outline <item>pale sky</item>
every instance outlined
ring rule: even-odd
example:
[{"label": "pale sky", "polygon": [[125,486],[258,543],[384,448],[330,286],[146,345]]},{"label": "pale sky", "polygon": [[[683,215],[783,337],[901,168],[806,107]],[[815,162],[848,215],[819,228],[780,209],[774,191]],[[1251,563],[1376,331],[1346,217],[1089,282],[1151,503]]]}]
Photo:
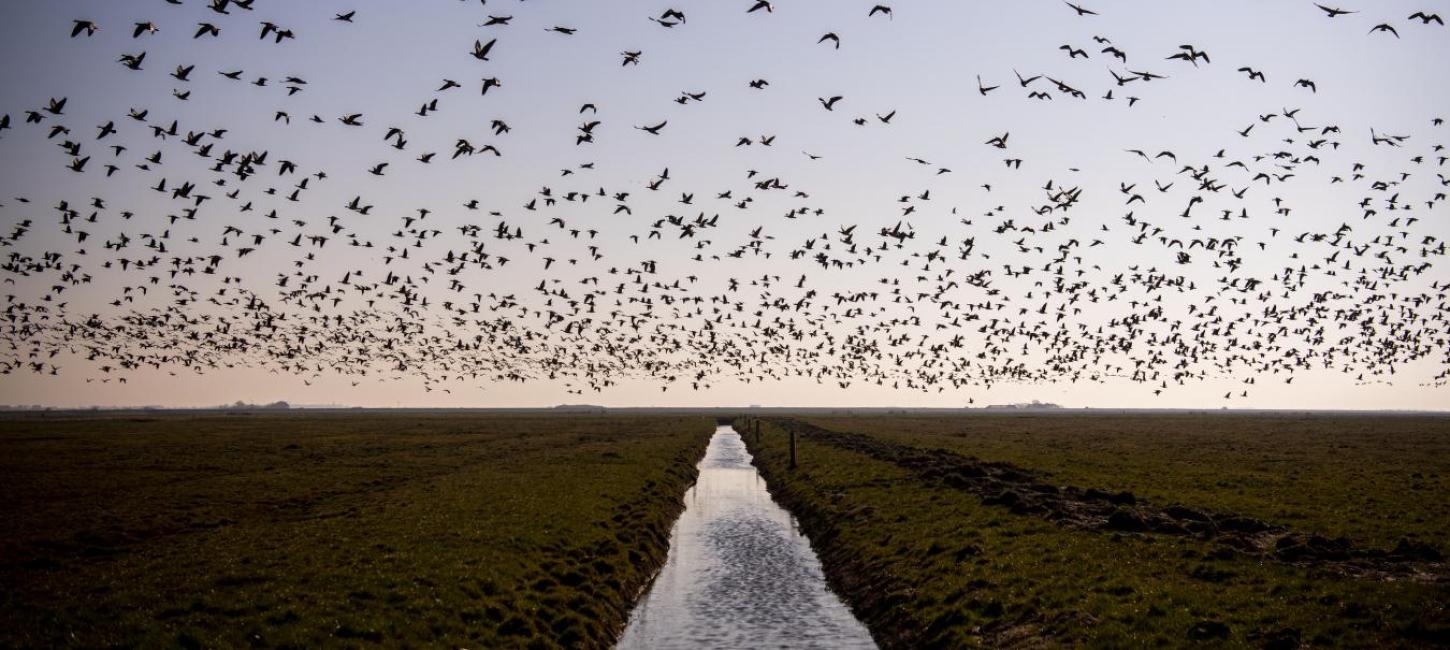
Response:
[{"label": "pale sky", "polygon": [[[749,324],[763,301],[793,304],[815,291],[811,315],[840,317],[819,327],[839,338],[891,319],[920,318],[869,332],[883,347],[893,336],[940,346],[960,335],[962,345],[930,354],[939,363],[975,359],[985,347],[976,322],[953,324],[933,300],[893,303],[888,292],[933,293],[948,268],[958,285],[939,295],[957,305],[1006,301],[998,316],[1031,326],[1093,332],[1145,311],[1127,303],[1161,297],[1165,323],[1303,307],[1319,291],[1345,291],[1317,321],[1332,324],[1324,340],[1290,329],[1276,343],[1313,354],[1311,368],[1259,377],[1240,364],[1225,374],[1205,359],[1280,352],[1230,348],[1251,338],[1242,328],[1208,337],[1226,345],[1199,357],[1143,339],[1134,354],[1155,350],[1204,378],[1140,384],[1096,364],[1079,376],[914,391],[862,375],[843,389],[835,376],[744,381],[723,365],[696,391],[683,364],[671,383],[638,367],[620,369],[601,393],[530,369],[526,381],[423,379],[456,371],[436,366],[397,371],[331,350],[294,360],[326,367],[302,372],[255,353],[224,355],[202,374],[174,365],[120,371],[114,358],[86,359],[60,329],[4,331],[0,404],[205,406],[238,400],[374,406],[545,406],[564,402],[614,405],[947,406],[1038,400],[1093,407],[1445,409],[1450,392],[1435,376],[1450,367],[1443,253],[1424,253],[1450,237],[1437,146],[1450,128],[1431,123],[1450,114],[1450,30],[1405,17],[1450,8],[1434,2],[1344,2],[1333,6],[1360,12],[1330,19],[1310,2],[1086,2],[1084,17],[1060,1],[895,3],[891,17],[867,14],[874,2],[779,0],[771,12],[746,13],[753,1],[615,3],[563,0],[285,2],[264,0],[221,16],[202,3],[17,0],[0,9],[0,110],[12,127],[0,133],[0,222],[7,261],[60,254],[61,269],[0,270],[13,303],[67,305],[58,322],[120,324],[128,314],[242,315],[241,306],[218,306],[244,289],[295,318],[362,311],[420,322],[419,344],[449,346],[472,338],[471,325],[449,325],[440,303],[495,293],[544,314],[565,302],[533,290],[542,281],[579,299],[584,278],[598,277],[611,307],[630,269],[653,260],[656,280],[704,303],[655,306],[652,324],[699,344],[711,315],[676,313],[727,295]],[[1364,305],[1375,294],[1415,332],[1398,349],[1394,375],[1368,373],[1335,353],[1341,337],[1390,336],[1334,326],[1335,309]],[[1184,291],[1133,286],[1115,302],[1072,302],[1055,294],[1039,316],[1049,263],[1074,239],[1064,279],[1100,288],[1135,269],[1183,279]],[[281,302],[281,292],[300,285],[341,290],[343,277],[378,283],[390,272],[416,281],[428,308],[329,295],[318,311]],[[880,247],[878,231],[905,220],[917,235],[875,263],[827,271],[810,260],[828,244],[845,259],[839,230],[855,224],[855,243]],[[819,339],[771,340],[722,327],[718,334],[741,353],[767,354],[763,367],[809,372]],[[199,300],[176,307],[168,276],[118,307],[111,302],[165,270],[172,257],[216,254],[225,258],[217,273],[177,278]],[[601,354],[535,316],[485,302],[474,318],[506,318],[559,349]],[[1200,246],[1185,264],[1157,235],[1136,243],[1140,224],[1182,243],[1238,237],[1242,267],[1228,270]],[[223,150],[269,152],[267,164],[245,182],[210,170]],[[508,265],[447,275],[444,257],[476,243]],[[1021,337],[990,360],[1044,369],[1044,348]],[[719,221],[690,239],[666,222],[660,240],[646,238],[658,219],[719,215]],[[1039,216],[1049,183],[1082,191],[1072,210]],[[210,198],[191,220],[169,221],[192,203],[168,191],[189,180]],[[1348,292],[1345,282],[1428,261],[1427,269]],[[694,358],[645,337],[627,348],[679,364]],[[182,140],[188,131],[227,129],[205,158]],[[923,358],[884,359],[878,370],[920,378]],[[1259,280],[1271,293],[1218,294],[1227,278]],[[1318,264],[1288,298],[1274,277]],[[1224,189],[1207,192],[1181,168],[1206,166]],[[411,227],[440,231],[417,246],[404,221],[421,207],[431,214]],[[449,159],[459,138],[502,152]],[[627,215],[610,196],[564,202],[563,194],[629,192]],[[257,38],[264,20],[296,33],[281,44]],[[836,304],[832,293],[879,291],[877,302]],[[1072,98],[1044,78],[1022,87],[1016,75],[1051,77],[1087,94]],[[53,292],[73,263],[92,281]],[[70,171],[66,140],[82,144],[85,172]],[[1342,223],[1353,228],[1339,245],[1295,236],[1335,233]],[[120,270],[118,259],[155,256],[157,268]],[[55,207],[63,200],[80,214],[67,234]],[[960,281],[989,269],[994,295]],[[688,18],[670,29],[652,20],[671,7]],[[1186,43],[1212,60],[1166,60]],[[1397,147],[1373,144],[1370,131],[1409,137]],[[1347,248],[1367,244],[1394,252],[1388,262]],[[496,39],[487,62],[471,57],[474,41]],[[70,38],[74,19],[95,21],[98,33]],[[521,240],[493,239],[499,222],[524,230]],[[320,172],[296,202],[285,199],[305,174]],[[180,135],[158,140],[149,127],[174,121]],[[594,120],[594,143],[575,144],[581,123]],[[365,216],[344,208],[355,196],[376,207]],[[145,236],[164,234],[167,253],[143,247]],[[1132,70],[1167,77],[1117,85]],[[221,35],[191,38],[201,21],[217,25]],[[404,150],[383,138],[391,126],[404,130]],[[773,176],[789,190],[758,190],[754,183]],[[137,22],[153,22],[160,31],[131,37]],[[140,71],[116,60],[145,51]],[[489,15],[514,16],[510,24],[481,27]],[[295,161],[299,173],[278,176],[279,160]],[[409,260],[389,259],[388,246],[408,247]],[[170,76],[178,65],[195,65],[185,82]],[[597,239],[570,237],[570,228],[598,230]],[[1176,155],[1145,161],[1127,149]],[[305,245],[314,233],[331,236],[324,248]],[[358,112],[363,126],[345,126],[337,118]],[[667,168],[670,178],[655,192],[646,187]],[[1126,64],[1101,51],[1110,44],[1125,52]],[[641,51],[638,65],[620,65],[626,51]],[[1264,184],[1259,170],[1294,176]],[[666,122],[658,137],[633,128]],[[62,116],[41,108],[67,97]],[[1248,78],[1243,66],[1265,73],[1266,84]],[[289,97],[289,75],[308,82]],[[1008,132],[1006,150],[984,144]],[[503,83],[481,96],[485,76]],[[1004,265],[1034,272],[1007,278]],[[349,234],[374,248],[347,247]],[[436,97],[436,113],[414,114]],[[482,348],[472,358],[511,354]],[[818,99],[842,96],[829,112]],[[352,24],[331,18],[356,9]],[[108,121],[118,133],[95,139]],[[1206,199],[1180,217],[1195,194]],[[463,87],[438,92],[445,78]],[[1383,22],[1399,33],[1369,32]]]}]

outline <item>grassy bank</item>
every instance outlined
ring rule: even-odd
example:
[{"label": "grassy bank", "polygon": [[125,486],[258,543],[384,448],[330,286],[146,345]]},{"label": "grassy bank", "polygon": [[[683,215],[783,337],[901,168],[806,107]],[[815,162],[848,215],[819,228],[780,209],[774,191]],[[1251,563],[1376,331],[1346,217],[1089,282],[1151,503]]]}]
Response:
[{"label": "grassy bank", "polygon": [[435,415],[372,415],[252,415],[0,421],[0,499],[7,505],[0,524],[0,646],[303,647],[376,643],[442,647],[607,647],[624,625],[631,603],[666,556],[668,532],[714,424],[704,418]]},{"label": "grassy bank", "polygon": [[[1408,580],[1385,581],[1351,577],[1330,569],[1272,561],[1189,536],[1085,530],[1060,525],[1003,505],[985,505],[981,496],[953,484],[950,476],[939,478],[804,434],[798,440],[800,467],[789,470],[787,435],[769,422],[761,438],[745,436],[773,495],[797,516],[818,551],[831,582],[886,647],[954,647],[1039,642],[1117,647],[1205,642],[1270,647],[1321,645],[1372,647],[1419,647],[1449,642],[1446,584]],[[891,419],[847,423],[857,432],[877,426],[872,438],[923,441],[894,431]],[[1217,461],[1201,455],[1199,463],[1219,462],[1230,476],[1238,459],[1229,454]],[[1117,462],[1132,469],[1134,454],[1120,450]],[[1111,457],[1114,441],[1108,435],[1096,443]],[[1170,503],[1193,503],[1188,496],[1166,492]],[[1406,534],[1430,535],[1426,530],[1401,527]],[[1085,429],[1104,426],[1081,417]],[[1042,449],[1040,454],[1058,456],[1060,449]],[[1436,455],[1433,445],[1421,448],[1421,454]],[[1368,474],[1394,468],[1365,468]]]}]

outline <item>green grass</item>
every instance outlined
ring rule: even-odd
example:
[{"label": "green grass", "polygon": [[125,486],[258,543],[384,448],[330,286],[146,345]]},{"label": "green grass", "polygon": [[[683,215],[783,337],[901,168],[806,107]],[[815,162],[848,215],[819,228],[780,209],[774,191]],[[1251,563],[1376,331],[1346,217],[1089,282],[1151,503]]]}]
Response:
[{"label": "green grass", "polygon": [[1390,547],[1403,537],[1450,547],[1450,457],[1450,418],[1423,416],[1354,416],[1227,414],[1081,415],[1067,414],[976,414],[962,417],[897,417],[809,418],[811,422],[828,429],[870,434],[898,444],[945,449],[991,461],[1001,461],[1045,473],[1053,483],[1131,492],[1162,505],[1177,503],[1258,518],[1333,537],[1342,535],[1375,546]]},{"label": "green grass", "polygon": [[9,504],[0,522],[0,647],[219,646],[304,647],[377,643],[437,647],[608,647],[622,628],[630,606],[666,555],[668,531],[714,424],[705,418],[430,415],[253,415],[241,416],[0,420],[0,500]]},{"label": "green grass", "polygon": [[[817,549],[830,580],[884,646],[908,648],[1053,644],[1104,647],[1180,646],[1191,642],[1293,648],[1291,643],[1359,647],[1422,647],[1450,642],[1445,585],[1365,580],[1231,553],[1192,538],[1157,535],[1123,535],[1067,529],[1035,517],[1013,515],[1004,507],[984,506],[976,495],[919,477],[893,464],[800,437],[800,467],[789,471],[786,435],[768,424],[760,441],[745,436],[774,496],[797,516]],[[1056,459],[1054,474],[1065,481],[1074,448],[1062,439],[1073,429],[1096,431],[1087,469],[1070,476],[1087,487],[1109,485],[1140,490],[1153,473],[1174,465],[1128,445],[1114,453],[1112,437],[1101,432],[1119,427],[1081,417],[1051,421],[1052,437],[1021,433],[1016,446],[982,434],[979,456],[1037,468],[1037,458]],[[892,440],[947,447],[955,437],[926,431],[956,428],[985,431],[976,415],[958,422],[903,418],[812,419],[817,425],[866,432]],[[1188,480],[1186,493],[1168,492],[1175,478],[1165,477],[1151,481],[1171,501],[1224,507],[1274,499],[1248,490],[1232,499],[1213,502],[1214,489]],[[1200,472],[1240,476],[1239,456],[1228,454]],[[1177,429],[1159,429],[1159,437],[1184,436],[1207,445],[1215,436],[1182,431],[1192,423],[1179,420]],[[1412,464],[1433,464],[1439,448],[1427,441]],[[1403,523],[1398,530],[1425,538],[1441,521],[1416,529]],[[1393,474],[1360,457],[1363,475]],[[1118,483],[1091,480],[1113,476],[1092,461],[1119,467]],[[1297,527],[1337,520],[1327,517],[1290,522]],[[1017,419],[1015,427],[1037,433],[1034,421]],[[988,454],[993,445],[1017,452],[1016,456]],[[1140,438],[1152,438],[1148,423],[1137,423]],[[1300,484],[1298,494],[1312,498],[1315,487]],[[1212,464],[1212,456],[1197,453],[1198,465]]]}]

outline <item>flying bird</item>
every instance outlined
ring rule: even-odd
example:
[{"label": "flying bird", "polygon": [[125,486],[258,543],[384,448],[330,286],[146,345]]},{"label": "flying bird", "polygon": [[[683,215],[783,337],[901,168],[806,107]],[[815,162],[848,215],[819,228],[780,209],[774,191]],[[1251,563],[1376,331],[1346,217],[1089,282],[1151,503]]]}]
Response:
[{"label": "flying bird", "polygon": [[92,21],[86,20],[73,20],[73,28],[70,34],[70,38],[74,38],[83,32],[89,37],[94,35],[99,29],[98,25]]},{"label": "flying bird", "polygon": [[1317,4],[1314,5],[1326,13],[1328,17],[1333,18],[1340,15],[1359,13],[1356,11],[1352,11],[1339,9]]},{"label": "flying bird", "polygon": [[1427,14],[1422,11],[1418,11],[1410,16],[1406,19],[1411,20],[1420,20],[1422,24],[1427,25],[1433,22],[1442,26],[1446,25],[1443,20],[1438,14]]},{"label": "flying bird", "polygon": [[488,56],[498,39],[491,39],[486,45],[479,40],[475,40],[472,56],[481,61],[489,61]]},{"label": "flying bird", "polygon": [[1396,29],[1392,26],[1386,23],[1382,23],[1373,27],[1368,33],[1372,34],[1376,32],[1387,32],[1399,39],[1399,35]]},{"label": "flying bird", "polygon": [[667,125],[668,121],[663,121],[658,124],[651,126],[635,126],[636,129],[648,132],[652,135],[659,135],[661,130]]}]

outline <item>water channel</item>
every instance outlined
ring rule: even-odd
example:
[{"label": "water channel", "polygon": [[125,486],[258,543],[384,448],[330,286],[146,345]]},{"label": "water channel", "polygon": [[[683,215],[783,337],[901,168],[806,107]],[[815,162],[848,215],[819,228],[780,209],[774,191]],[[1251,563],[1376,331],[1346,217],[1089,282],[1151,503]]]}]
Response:
[{"label": "water channel", "polygon": [[697,483],[685,494],[686,508],[673,527],[666,564],[634,611],[617,647],[625,649],[644,648],[875,648],[868,632],[827,585],[819,561],[793,517],[772,500],[739,435],[726,425],[715,432],[700,464]]}]

